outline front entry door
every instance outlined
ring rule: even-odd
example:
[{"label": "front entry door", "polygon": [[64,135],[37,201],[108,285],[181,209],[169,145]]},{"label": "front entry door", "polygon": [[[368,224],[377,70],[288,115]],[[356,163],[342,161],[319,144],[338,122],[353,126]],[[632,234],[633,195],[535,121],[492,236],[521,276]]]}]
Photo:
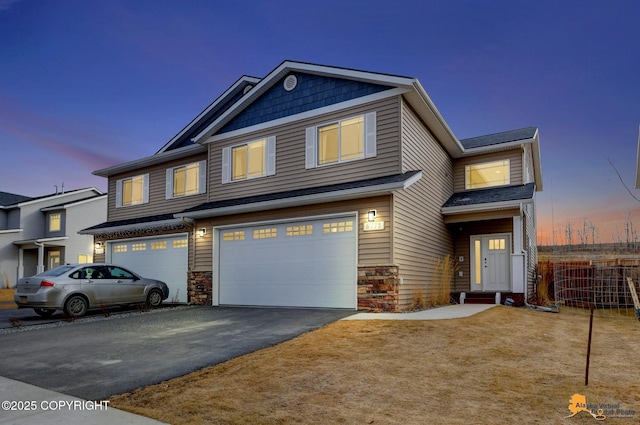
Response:
[{"label": "front entry door", "polygon": [[472,236],[471,241],[471,248],[472,268],[471,272],[472,282],[472,291],[508,291],[511,289],[510,274],[510,250],[511,234],[495,234],[493,235]]}]

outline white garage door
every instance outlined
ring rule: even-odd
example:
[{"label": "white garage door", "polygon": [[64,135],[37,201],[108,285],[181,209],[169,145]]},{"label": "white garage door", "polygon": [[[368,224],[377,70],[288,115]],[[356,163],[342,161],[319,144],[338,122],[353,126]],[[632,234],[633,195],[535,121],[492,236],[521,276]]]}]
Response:
[{"label": "white garage door", "polygon": [[169,287],[169,299],[165,301],[187,303],[187,275],[188,253],[188,239],[186,235],[133,239],[108,242],[108,252],[110,256],[107,261],[130,269],[141,276],[160,280],[166,282]]},{"label": "white garage door", "polygon": [[236,305],[346,308],[357,308],[357,224],[355,215],[337,218],[280,223],[221,229],[219,233],[219,304]]}]

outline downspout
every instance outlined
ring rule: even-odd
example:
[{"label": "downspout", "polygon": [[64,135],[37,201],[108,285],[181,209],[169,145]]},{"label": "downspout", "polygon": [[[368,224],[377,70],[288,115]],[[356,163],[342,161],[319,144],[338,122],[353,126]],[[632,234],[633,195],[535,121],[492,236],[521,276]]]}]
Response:
[{"label": "downspout", "polygon": [[[523,264],[525,280],[525,290],[524,303],[527,308],[540,311],[558,313],[557,309],[529,304],[528,301],[527,291],[526,288],[527,284],[526,280],[528,276],[527,271],[527,266],[526,262]],[[520,247],[521,253],[527,260],[527,254],[526,250],[522,247]],[[520,206],[520,214],[523,215],[523,204],[521,201]],[[537,282],[538,278],[536,273],[535,280],[535,287],[537,292]],[[526,227],[526,221],[523,222],[525,229]]]}]

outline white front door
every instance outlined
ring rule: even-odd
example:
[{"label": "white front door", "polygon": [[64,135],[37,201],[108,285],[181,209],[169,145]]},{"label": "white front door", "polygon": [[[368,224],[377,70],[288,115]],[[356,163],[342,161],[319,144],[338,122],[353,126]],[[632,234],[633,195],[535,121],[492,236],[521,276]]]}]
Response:
[{"label": "white front door", "polygon": [[471,291],[511,291],[510,272],[511,234],[494,234],[492,235],[471,236],[471,257],[472,261],[471,280]]}]

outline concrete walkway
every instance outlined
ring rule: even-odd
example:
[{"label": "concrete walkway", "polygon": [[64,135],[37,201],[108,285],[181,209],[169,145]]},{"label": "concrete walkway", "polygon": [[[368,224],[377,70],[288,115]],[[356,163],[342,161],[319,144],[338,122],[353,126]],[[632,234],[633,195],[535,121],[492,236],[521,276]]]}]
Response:
[{"label": "concrete walkway", "polygon": [[108,425],[119,424],[142,425],[158,425],[163,423],[145,417],[118,410],[109,406],[107,401],[88,401],[6,378],[0,376],[0,425],[54,425],[58,424],[75,425]]},{"label": "concrete walkway", "polygon": [[496,307],[496,304],[459,304],[433,308],[415,312],[401,313],[357,313],[341,320],[432,320],[451,319],[468,317],[494,307]]},{"label": "concrete walkway", "polygon": [[[0,377],[0,425],[54,425],[58,424],[73,425],[105,425],[118,424],[141,425],[159,425],[163,423],[142,416],[136,415],[109,407],[109,400],[88,401],[3,377]],[[467,305],[454,305],[407,313],[357,313],[340,320],[436,320],[468,317],[496,306],[494,305],[465,304]]]}]

